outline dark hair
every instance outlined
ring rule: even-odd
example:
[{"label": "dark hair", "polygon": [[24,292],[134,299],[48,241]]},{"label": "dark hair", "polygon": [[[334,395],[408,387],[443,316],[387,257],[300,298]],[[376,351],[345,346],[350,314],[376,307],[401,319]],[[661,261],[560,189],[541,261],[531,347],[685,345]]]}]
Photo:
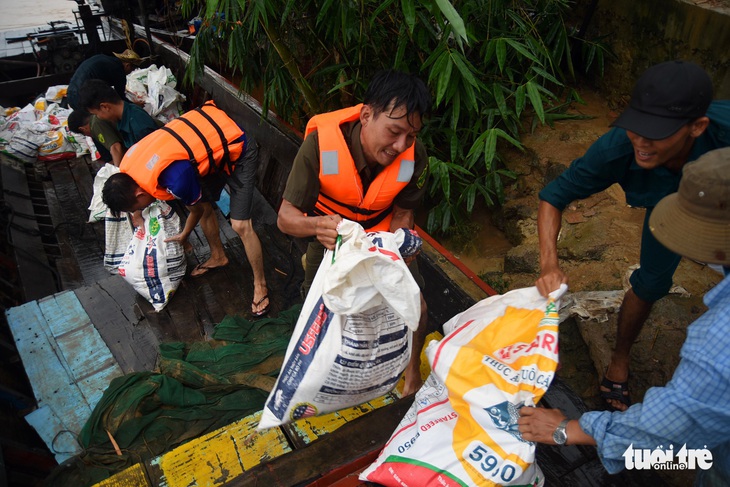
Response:
[{"label": "dark hair", "polygon": [[73,110],[69,115],[67,121],[68,129],[73,132],[78,133],[82,133],[79,127],[89,124],[91,116],[88,112],[81,110]]},{"label": "dark hair", "polygon": [[82,110],[98,109],[101,103],[108,103],[115,104],[123,101],[117,91],[104,81],[97,79],[88,79],[81,87],[79,91],[79,105]]},{"label": "dark hair", "polygon": [[138,187],[138,185],[132,177],[125,173],[116,173],[109,177],[105,183],[102,190],[102,200],[108,207],[114,216],[118,217],[121,212],[128,211],[135,205],[136,201],[135,192]]},{"label": "dark hair", "polygon": [[388,109],[392,110],[402,106],[406,107],[406,116],[410,118],[412,114],[416,113],[423,117],[429,112],[431,105],[431,96],[424,82],[416,76],[393,70],[384,70],[377,73],[373,78],[365,94],[363,102],[373,108],[374,114],[378,115]]}]

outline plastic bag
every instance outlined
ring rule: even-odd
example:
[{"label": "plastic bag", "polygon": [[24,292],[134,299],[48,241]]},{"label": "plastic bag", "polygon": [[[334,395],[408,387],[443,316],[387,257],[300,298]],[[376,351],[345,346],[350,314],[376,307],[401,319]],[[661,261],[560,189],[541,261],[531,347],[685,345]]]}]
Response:
[{"label": "plastic bag", "polygon": [[181,230],[180,218],[166,202],[157,200],[142,211],[144,225],[137,227],[118,268],[118,273],[135,288],[135,290],[151,303],[156,311],[162,310],[169,301],[185,275],[186,261],[182,244],[178,242],[164,242],[165,239],[179,234]]},{"label": "plastic bag", "polygon": [[291,339],[280,375],[268,399],[259,424],[259,429],[280,425],[301,418],[334,411],[359,404],[383,395],[395,387],[411,356],[412,332],[417,328],[420,315],[420,290],[398,251],[410,235],[402,230],[366,234],[360,225],[343,219],[339,228],[343,243],[336,252],[326,251],[304,304]]},{"label": "plastic bag", "polygon": [[48,88],[44,96],[46,100],[53,102],[61,102],[62,100],[67,94],[68,85],[55,85],[57,86],[52,86]]},{"label": "plastic bag", "polygon": [[106,219],[107,206],[104,203],[102,199],[102,192],[104,184],[110,176],[119,172],[119,168],[118,168],[112,164],[107,163],[101,167],[95,176],[93,183],[93,192],[91,201],[88,208],[90,211],[88,221],[92,223]]},{"label": "plastic bag", "polygon": [[26,126],[21,126],[12,132],[12,136],[3,151],[9,155],[25,162],[34,162],[37,158],[39,147],[48,140],[46,135],[32,130]]},{"label": "plastic bag", "polygon": [[75,145],[67,136],[69,133],[66,127],[62,127],[58,130],[51,130],[46,133],[46,141],[39,146],[37,160],[48,162],[75,158],[77,155],[77,149]]},{"label": "plastic bag", "polygon": [[[444,324],[445,337],[440,341],[431,341],[426,351],[433,372],[416,395],[414,403],[375,462],[361,473],[360,479],[372,481],[386,486],[421,485],[463,486],[468,485],[543,485],[544,477],[535,463],[535,444],[522,439],[517,427],[518,408],[536,404],[553,380],[558,358],[558,315],[556,302],[541,297],[535,287],[515,290],[504,295],[486,298]],[[564,288],[553,296],[555,300],[564,292]]]},{"label": "plastic bag", "polygon": [[177,80],[171,70],[163,66],[158,67],[153,64],[147,68],[135,70],[127,76],[126,90],[128,97],[136,103],[144,104],[144,109],[151,117],[166,123],[178,117],[182,112],[181,102],[185,100],[185,96],[175,90]]}]

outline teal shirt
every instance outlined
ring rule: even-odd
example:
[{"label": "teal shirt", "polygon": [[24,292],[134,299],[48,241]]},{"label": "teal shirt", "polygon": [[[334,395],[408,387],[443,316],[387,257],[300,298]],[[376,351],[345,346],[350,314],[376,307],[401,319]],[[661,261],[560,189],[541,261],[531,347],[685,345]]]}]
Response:
[{"label": "teal shirt", "polygon": [[125,147],[129,148],[137,142],[158,128],[158,125],[152,117],[140,107],[130,102],[124,101],[124,107],[121,120],[117,124],[117,128],[122,137]]},{"label": "teal shirt", "polygon": [[[624,129],[614,128],[594,142],[583,156],[573,161],[570,167],[557,178],[548,184],[539,194],[540,199],[546,201],[561,211],[573,201],[586,198],[607,188],[617,182],[626,194],[627,203],[632,206],[652,208],[665,196],[677,191],[682,174],[672,172],[663,167],[650,170],[643,169],[636,164],[633,147]],[[703,154],[712,150],[730,146],[730,100],[719,100],[712,103],[706,113],[711,122],[705,132],[696,139],[687,162],[695,160]]]}]

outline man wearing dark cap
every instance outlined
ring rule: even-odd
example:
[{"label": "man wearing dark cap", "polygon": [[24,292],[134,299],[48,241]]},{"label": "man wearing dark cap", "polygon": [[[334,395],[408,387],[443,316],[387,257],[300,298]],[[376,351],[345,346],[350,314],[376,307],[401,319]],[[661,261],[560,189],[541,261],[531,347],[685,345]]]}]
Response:
[{"label": "man wearing dark cap", "polygon": [[99,79],[112,86],[122,99],[125,99],[126,81],[126,76],[139,66],[144,61],[133,51],[128,49],[121,53],[114,53],[114,57],[103,54],[94,55],[81,63],[75,71],[69,83],[67,91],[67,98],[69,106],[74,109],[80,109],[79,102],[82,84],[91,79]]},{"label": "man wearing dark cap", "polygon": [[650,232],[662,245],[676,253],[694,260],[723,266],[725,278],[703,297],[709,310],[688,327],[686,340],[680,353],[681,359],[670,382],[665,387],[654,387],[648,390],[642,403],[635,404],[622,413],[587,412],[579,419],[569,419],[558,409],[525,407],[520,410],[519,430],[525,440],[551,444],[596,444],[599,457],[609,473],[614,474],[625,468],[660,468],[667,461],[677,468],[696,470],[695,486],[730,486],[730,356],[727,351],[730,347],[730,147],[708,152],[695,161],[685,165],[678,192],[664,198],[655,206],[648,223]]},{"label": "man wearing dark cap", "polygon": [[574,200],[586,198],[617,183],[623,188],[629,205],[646,208],[640,255],[640,267],[630,277],[631,288],[626,293],[619,312],[616,342],[608,368],[602,381],[600,393],[612,409],[624,410],[631,404],[628,388],[630,350],[651,310],[654,302],[667,294],[672,284],[672,277],[681,257],[665,247],[653,237],[648,227],[653,208],[664,196],[677,191],[685,164],[714,149],[730,146],[730,101],[712,101],[712,83],[707,73],[696,64],[682,61],[668,61],[649,68],[636,83],[629,106],[612,125],[613,129],[597,140],[582,157],[575,160],[568,169],[544,188],[539,195],[538,225],[541,272],[536,284],[541,294],[546,295],[568,281],[567,275],[559,268],[557,245],[563,209]]}]

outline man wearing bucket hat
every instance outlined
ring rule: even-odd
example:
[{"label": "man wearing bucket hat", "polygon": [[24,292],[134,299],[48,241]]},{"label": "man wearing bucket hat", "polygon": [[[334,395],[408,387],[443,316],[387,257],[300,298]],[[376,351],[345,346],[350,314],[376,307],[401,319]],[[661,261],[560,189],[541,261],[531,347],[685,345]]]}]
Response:
[{"label": "man wearing bucket hat", "polygon": [[548,184],[539,194],[538,225],[541,273],[535,284],[544,296],[569,280],[559,266],[557,244],[563,209],[575,200],[585,198],[618,183],[624,191],[628,205],[646,208],[640,255],[640,267],[630,277],[631,288],[625,295],[619,312],[616,340],[610,363],[601,384],[600,394],[612,409],[625,410],[630,404],[628,385],[630,350],[651,310],[653,303],[668,293],[680,256],[656,241],[647,227],[653,208],[660,199],[677,190],[685,164],[714,149],[730,146],[730,100],[712,101],[712,85],[709,75],[698,65],[684,61],[668,61],[649,68],[636,83],[629,106],[613,124],[613,129],[600,138],[560,176]]},{"label": "man wearing bucket hat", "polygon": [[140,66],[143,61],[133,50],[128,49],[120,53],[114,53],[114,57],[103,54],[94,55],[81,63],[75,71],[68,85],[67,94],[68,104],[74,109],[79,109],[79,99],[82,85],[89,79],[100,79],[114,88],[121,98],[125,99],[126,76],[136,68]]},{"label": "man wearing bucket hat", "polygon": [[[681,360],[670,382],[665,387],[655,387],[648,390],[642,403],[635,404],[622,413],[587,412],[578,420],[567,420],[559,409],[522,408],[519,429],[524,439],[549,444],[595,444],[600,458],[609,473],[616,473],[628,465],[626,451],[639,450],[673,449],[672,463],[679,463],[682,446],[702,453],[704,461],[694,467],[697,471],[696,485],[730,485],[730,353],[730,219],[730,147],[709,152],[685,166],[678,192],[663,198],[656,206],[649,220],[651,234],[668,249],[695,260],[724,266],[725,278],[703,297],[709,310],[687,328],[687,337],[681,351]],[[711,459],[704,452],[710,449]]]}]

